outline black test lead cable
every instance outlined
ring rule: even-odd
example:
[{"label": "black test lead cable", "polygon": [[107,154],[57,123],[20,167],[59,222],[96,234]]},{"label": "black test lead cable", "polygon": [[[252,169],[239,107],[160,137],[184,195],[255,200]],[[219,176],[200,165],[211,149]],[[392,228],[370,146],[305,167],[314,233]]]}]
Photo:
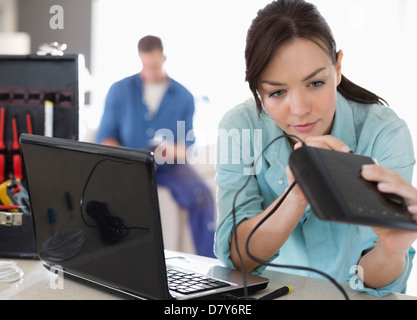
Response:
[{"label": "black test lead cable", "polygon": [[300,266],[290,265],[283,265],[271,263],[265,260],[260,259],[256,257],[250,252],[249,247],[249,242],[256,230],[273,214],[286,198],[290,191],[294,188],[297,183],[298,182],[294,181],[280,200],[268,213],[251,231],[247,238],[245,245],[245,250],[248,256],[253,260],[263,265],[281,268],[287,268],[291,269],[308,271],[316,273],[326,278],[340,290],[346,300],[349,300],[349,297],[344,289],[334,278],[327,274],[319,270],[313,268]]},{"label": "black test lead cable", "polygon": [[[334,284],[343,295],[346,300],[350,300],[343,287],[331,276],[319,270],[312,268],[300,266],[274,264],[258,258],[251,254],[249,247],[249,242],[256,230],[275,212],[285,199],[289,193],[295,186],[297,182],[295,180],[289,187],[278,202],[256,226],[252,229],[245,242],[245,250],[247,255],[253,260],[263,265],[284,268],[314,272],[326,278]],[[248,293],[246,273],[243,261],[238,244],[237,235],[236,214],[235,209],[237,196],[242,192],[249,182],[251,175],[249,175],[244,185],[239,189],[235,195],[233,202],[232,214],[233,216],[233,235],[235,239],[235,246],[241,267],[244,285],[244,299],[248,299]],[[259,160],[265,151],[276,141],[282,138],[294,138],[301,142],[303,146],[306,146],[305,142],[297,136],[286,134],[284,131],[284,134],[272,140],[262,151],[255,162],[252,170],[255,170]]]},{"label": "black test lead cable", "polygon": [[256,170],[257,164],[264,153],[273,143],[282,138],[294,138],[300,141],[304,145],[305,145],[304,141],[298,137],[294,135],[289,135],[284,132],[284,134],[275,138],[270,142],[268,144],[261,152],[255,161],[252,170],[251,174],[249,174],[247,179],[243,186],[237,191],[234,197],[232,207],[233,229],[233,236],[235,239],[235,248],[238,256],[243,278],[244,290],[244,296],[243,294],[244,299],[248,299],[248,290],[247,285],[246,272],[240,250],[238,244],[237,226],[236,217],[236,201],[238,196],[245,188],[249,182],[252,175],[254,175]]}]

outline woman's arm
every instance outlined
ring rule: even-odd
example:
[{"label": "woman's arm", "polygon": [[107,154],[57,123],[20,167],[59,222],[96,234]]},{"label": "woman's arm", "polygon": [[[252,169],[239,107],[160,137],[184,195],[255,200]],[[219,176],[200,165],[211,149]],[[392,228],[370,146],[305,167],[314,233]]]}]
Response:
[{"label": "woman's arm", "polygon": [[[282,246],[286,241],[294,229],[301,218],[307,206],[307,201],[297,185],[291,191],[286,199],[267,221],[260,226],[252,236],[249,246],[250,253],[261,260],[267,260],[275,254]],[[239,249],[246,272],[250,272],[260,264],[253,260],[246,254],[245,245],[246,241],[250,233],[261,220],[265,217],[281,198],[281,196],[272,203],[265,211],[258,215],[241,223],[236,229]],[[230,248],[232,261],[237,269],[241,269],[241,264],[236,247],[235,235],[233,236]],[[288,185],[291,185],[293,179],[287,168],[287,175],[289,178]]]},{"label": "woman's arm", "polygon": [[[379,288],[387,286],[400,276],[404,269],[406,260],[406,256],[411,245],[417,238],[417,232],[406,231],[394,229],[376,228],[374,226],[373,230],[378,235],[378,240],[374,248],[362,257],[358,264],[363,268],[363,281],[369,288]],[[417,190],[396,172],[391,169],[376,165],[364,165],[362,171],[362,175],[366,180],[378,182],[378,188],[381,192],[390,193],[394,193],[404,198],[408,207],[410,213],[417,216]]]},{"label": "woman's arm", "polygon": [[[308,203],[299,186],[297,184],[290,192],[285,200],[273,214],[254,234],[251,239],[249,247],[250,252],[259,259],[266,260],[270,258],[281,248],[293,231],[301,218],[306,208]],[[259,265],[247,255],[245,251],[245,244],[249,234],[254,228],[270,211],[280,200],[282,196],[279,196],[265,211],[258,215],[241,223],[236,229],[239,247],[246,273],[251,271]],[[311,146],[332,149],[345,152],[351,151],[346,144],[335,138],[329,135],[324,136],[314,137],[306,139],[305,143]],[[232,237],[230,249],[232,261],[236,268],[241,269],[239,257],[237,253],[236,246],[235,237]],[[294,178],[288,166],[286,172],[289,187],[293,183]],[[295,148],[301,147],[301,143],[296,143]]]}]

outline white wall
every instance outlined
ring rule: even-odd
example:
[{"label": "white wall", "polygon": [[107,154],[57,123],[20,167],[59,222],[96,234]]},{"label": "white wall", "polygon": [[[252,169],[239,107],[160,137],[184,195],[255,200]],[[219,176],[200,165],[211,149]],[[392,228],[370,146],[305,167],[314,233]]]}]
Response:
[{"label": "white wall", "polygon": [[17,4],[15,0],[0,0],[0,54],[30,54],[30,35],[26,33],[21,32],[17,32]]},{"label": "white wall", "polygon": [[[100,110],[108,86],[113,82],[140,69],[136,46],[138,39],[147,34],[156,34],[163,38],[168,58],[166,67],[169,74],[187,86],[197,98],[208,97],[211,103],[199,103],[196,118],[196,127],[201,129],[201,136],[205,139],[209,128],[216,128],[217,122],[223,113],[250,95],[244,79],[244,49],[247,30],[258,9],[271,1],[267,0],[246,1],[236,0],[221,1],[185,0],[157,0],[153,1],[135,0],[94,0],[93,31],[93,54],[91,70],[98,90],[95,94],[94,105]],[[417,60],[412,58],[417,46],[416,26],[417,2],[412,0],[312,0],[327,19],[334,32],[339,48],[345,50],[343,72],[352,80],[384,97],[400,115],[410,121],[416,113],[416,104],[413,98],[413,75],[417,70]]]},{"label": "white wall", "polygon": [[0,0],[0,32],[15,32],[17,27],[17,5],[15,0]]},{"label": "white wall", "polygon": [[[214,142],[216,133],[217,123],[223,113],[247,97],[249,93],[244,78],[244,51],[246,32],[254,13],[268,1],[214,0],[210,1],[194,0],[157,0],[153,1],[133,0],[108,1],[96,0],[94,4],[93,30],[95,30],[93,45],[92,72],[98,88],[107,88],[113,81],[140,71],[140,63],[137,53],[137,43],[140,38],[148,34],[160,36],[163,40],[167,56],[166,69],[171,76],[189,88],[199,101],[196,116],[196,127],[201,141],[209,139]],[[106,89],[95,94],[97,109],[101,107]],[[204,103],[204,97],[209,97],[210,103]],[[210,137],[206,137],[209,131],[213,133]]]}]

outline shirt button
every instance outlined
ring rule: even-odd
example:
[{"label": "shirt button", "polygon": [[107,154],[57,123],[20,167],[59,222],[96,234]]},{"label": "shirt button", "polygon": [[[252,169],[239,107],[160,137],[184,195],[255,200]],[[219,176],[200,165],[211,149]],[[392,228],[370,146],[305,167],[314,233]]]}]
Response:
[{"label": "shirt button", "polygon": [[284,180],[282,179],[281,179],[277,182],[281,185],[285,184],[284,183]]},{"label": "shirt button", "polygon": [[152,137],[154,135],[155,131],[153,128],[147,128],[146,131],[146,133],[148,137]]},{"label": "shirt button", "polygon": [[148,113],[145,113],[144,116],[145,120],[149,121],[152,120],[152,115],[149,111]]}]

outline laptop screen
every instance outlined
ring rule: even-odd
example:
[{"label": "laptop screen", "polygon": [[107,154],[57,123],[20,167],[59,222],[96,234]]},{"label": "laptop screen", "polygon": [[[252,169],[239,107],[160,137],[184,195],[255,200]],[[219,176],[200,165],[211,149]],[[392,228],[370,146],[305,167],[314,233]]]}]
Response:
[{"label": "laptop screen", "polygon": [[40,257],[47,265],[84,279],[92,281],[134,295],[160,299],[169,297],[166,282],[166,273],[155,176],[152,153],[116,147],[111,147],[69,140],[22,134],[21,145],[35,230],[36,240]]}]

